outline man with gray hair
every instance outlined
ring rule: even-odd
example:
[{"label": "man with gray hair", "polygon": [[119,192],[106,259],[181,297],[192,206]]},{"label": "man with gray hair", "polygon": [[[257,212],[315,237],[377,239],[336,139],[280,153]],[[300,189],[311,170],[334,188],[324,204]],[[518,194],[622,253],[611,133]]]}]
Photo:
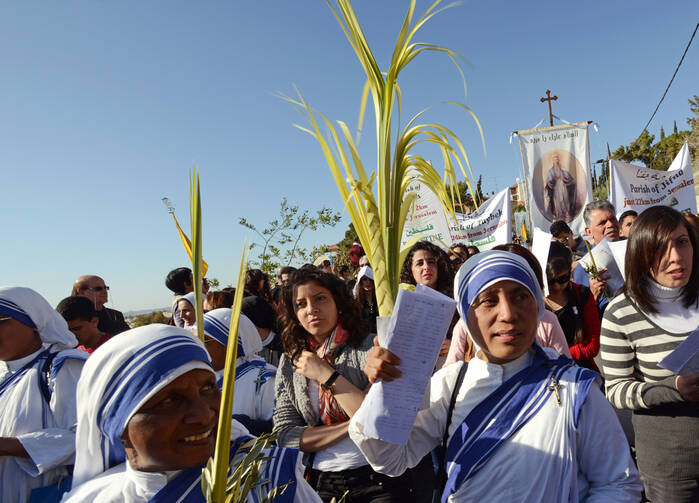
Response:
[{"label": "man with gray hair", "polygon": [[[612,242],[620,240],[619,231],[619,225],[615,213],[615,208],[608,200],[596,200],[586,205],[583,214],[583,218],[585,222],[585,231],[588,237],[592,239],[595,245],[599,244],[605,238]],[[601,294],[606,290],[606,281],[610,277],[606,274],[606,269],[599,269],[600,275],[597,279],[590,278],[584,270],[581,264],[578,264],[573,273],[573,282],[589,287],[597,303],[600,319],[610,299]]]}]

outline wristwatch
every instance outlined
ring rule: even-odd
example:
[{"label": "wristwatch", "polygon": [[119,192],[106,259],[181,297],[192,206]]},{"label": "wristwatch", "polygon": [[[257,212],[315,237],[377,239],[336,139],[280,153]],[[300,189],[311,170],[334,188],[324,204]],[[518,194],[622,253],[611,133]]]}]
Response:
[{"label": "wristwatch", "polygon": [[321,383],[321,388],[323,388],[323,390],[330,391],[332,392],[336,381],[340,374],[336,369],[331,376],[323,383]]}]

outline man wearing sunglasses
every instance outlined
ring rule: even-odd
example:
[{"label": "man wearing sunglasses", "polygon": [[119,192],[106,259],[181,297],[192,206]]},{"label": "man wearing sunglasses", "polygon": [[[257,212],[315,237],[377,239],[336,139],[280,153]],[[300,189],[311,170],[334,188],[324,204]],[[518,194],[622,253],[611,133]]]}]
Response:
[{"label": "man wearing sunglasses", "polygon": [[71,295],[78,295],[88,297],[94,304],[99,318],[98,331],[115,335],[130,329],[124,318],[123,314],[119,311],[108,308],[104,306],[108,301],[108,296],[109,288],[105,283],[103,279],[94,275],[84,275],[76,279],[74,283]]}]

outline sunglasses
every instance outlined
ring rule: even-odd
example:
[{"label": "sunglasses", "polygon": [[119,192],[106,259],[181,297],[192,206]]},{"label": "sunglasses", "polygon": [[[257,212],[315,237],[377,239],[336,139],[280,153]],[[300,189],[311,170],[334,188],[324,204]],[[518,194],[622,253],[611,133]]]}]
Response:
[{"label": "sunglasses", "polygon": [[548,285],[555,284],[563,285],[569,282],[571,277],[570,273],[565,275],[554,278],[550,280],[548,280]]},{"label": "sunglasses", "polygon": [[95,292],[99,292],[103,290],[109,291],[111,287],[107,286],[97,286],[95,287],[88,287],[85,289],[91,291]]}]

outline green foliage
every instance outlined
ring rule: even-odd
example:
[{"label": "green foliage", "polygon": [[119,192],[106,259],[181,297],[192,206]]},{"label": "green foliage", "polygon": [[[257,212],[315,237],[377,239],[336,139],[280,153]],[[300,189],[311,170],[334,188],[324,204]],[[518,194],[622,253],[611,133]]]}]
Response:
[{"label": "green foliage", "polygon": [[216,278],[207,278],[209,284],[211,288],[215,289],[219,287],[220,285],[220,281]]},{"label": "green foliage", "polygon": [[[230,463],[230,470],[225,490],[225,503],[244,503],[247,499],[248,495],[252,490],[257,496],[257,501],[264,503],[270,503],[284,492],[291,482],[278,487],[270,487],[270,481],[261,478],[265,462],[271,458],[265,456],[265,450],[271,448],[276,437],[276,433],[262,435],[258,438],[247,441],[239,447]],[[213,459],[211,459],[203,471],[201,480],[202,490],[207,502],[213,502]],[[268,493],[263,499],[263,491]]]},{"label": "green foliage", "polygon": [[688,138],[688,142],[691,155],[692,163],[695,173],[699,168],[699,96],[694,95],[693,98],[688,100],[693,117],[688,117],[687,122],[690,128],[690,133]]},{"label": "green foliage", "polygon": [[131,324],[132,328],[148,325],[156,323],[168,324],[168,319],[163,312],[155,311],[147,314],[143,314],[136,316]]},{"label": "green foliage", "polygon": [[659,142],[654,142],[655,136],[651,134],[646,130],[636,139],[627,146],[621,146],[613,153],[612,158],[622,160],[627,162],[640,161],[648,168],[664,171],[668,169],[674,158],[690,135],[690,131],[685,130],[665,136],[662,128]]},{"label": "green foliage", "polygon": [[[455,197],[455,201],[461,201],[460,203],[456,202],[455,205],[455,209],[462,213],[467,214],[475,210],[483,202],[482,183],[482,175],[479,175],[476,185],[476,203],[474,203],[470,188],[466,182],[457,180],[455,192],[458,192],[458,198]],[[451,184],[446,188],[449,192],[451,189]]]},{"label": "green foliage", "polygon": [[259,248],[256,259],[251,260],[251,264],[256,265],[264,272],[268,274],[273,274],[279,265],[292,265],[293,261],[304,262],[309,261],[312,254],[309,250],[300,246],[301,237],[307,229],[314,231],[326,227],[334,227],[340,220],[340,213],[324,207],[314,212],[307,210],[301,212],[298,205],[289,205],[287,199],[283,198],[280,205],[279,217],[272,220],[261,230],[256,226],[243,217],[239,218],[239,224],[249,229],[258,235],[261,242],[252,244],[250,249]]}]

